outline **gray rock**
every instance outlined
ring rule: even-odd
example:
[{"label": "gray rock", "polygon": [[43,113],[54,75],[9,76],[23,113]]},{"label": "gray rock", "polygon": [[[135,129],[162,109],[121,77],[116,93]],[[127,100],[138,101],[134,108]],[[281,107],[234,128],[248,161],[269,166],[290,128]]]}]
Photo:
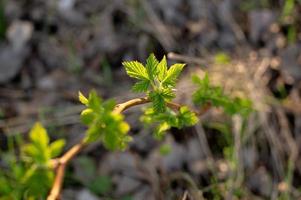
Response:
[{"label": "gray rock", "polygon": [[171,170],[180,170],[185,162],[187,157],[186,152],[184,146],[179,144],[175,142],[174,141],[171,145],[172,151],[167,155],[162,158],[162,165],[164,169]]},{"label": "gray rock", "polygon": [[4,45],[0,47],[0,83],[5,83],[15,77],[20,70],[22,66],[24,60],[27,54],[27,51],[18,51],[13,48],[13,47],[5,45]]},{"label": "gray rock", "polygon": [[62,11],[66,10],[70,10],[73,9],[74,3],[75,5],[75,0],[60,0],[58,3],[58,9]]},{"label": "gray rock", "polygon": [[117,184],[116,194],[119,195],[125,195],[129,193],[134,191],[135,190],[139,187],[141,186],[141,182],[133,178],[127,176],[123,176],[118,179]]},{"label": "gray rock", "polygon": [[120,173],[124,172],[125,174],[129,174],[132,176],[138,175],[136,174],[138,173],[137,166],[137,158],[132,154],[128,152],[123,152],[121,153],[113,153],[109,154],[103,159],[102,159],[99,170],[100,174]]},{"label": "gray rock", "polygon": [[264,34],[268,31],[271,24],[276,20],[276,16],[272,11],[268,10],[254,10],[249,13],[249,19],[250,23],[249,27],[250,31],[250,38],[252,42],[256,43],[263,38]]},{"label": "gray rock", "polygon": [[62,195],[61,199],[64,200],[100,200],[100,198],[99,198],[89,191],[90,190],[84,189],[79,190],[69,189],[65,189],[62,191]]},{"label": "gray rock", "polygon": [[133,195],[133,200],[154,200],[156,199],[154,195],[154,193],[151,189],[150,187],[145,186],[143,187]]},{"label": "gray rock", "polygon": [[85,24],[86,20],[85,16],[81,13],[74,9],[75,0],[60,0],[57,5],[60,17],[66,21],[67,22],[73,25],[81,25]]},{"label": "gray rock", "polygon": [[250,170],[254,169],[254,168],[256,164],[257,159],[258,161],[258,155],[254,147],[247,147],[242,149],[242,158],[244,167],[248,170]]},{"label": "gray rock", "polygon": [[297,60],[301,58],[301,45],[295,44],[293,44],[284,49],[281,53],[281,59],[282,61],[280,66],[284,76],[289,82],[289,80],[291,76],[295,81],[300,81],[301,79],[301,63]]},{"label": "gray rock", "polygon": [[253,191],[255,191],[262,195],[267,197],[271,194],[272,188],[272,182],[271,178],[268,174],[267,170],[263,167],[260,167],[253,173],[247,181],[247,184],[249,188]]},{"label": "gray rock", "polygon": [[92,194],[89,190],[83,189],[80,191],[79,191],[76,197],[76,200],[99,200],[98,196],[97,198],[93,193]]},{"label": "gray rock", "polygon": [[188,162],[193,161],[200,160],[205,158],[205,156],[202,152],[202,151],[199,141],[195,138],[193,138],[189,140],[187,146],[187,160]]},{"label": "gray rock", "polygon": [[33,28],[31,23],[23,21],[14,21],[9,27],[6,34],[9,44],[4,44],[0,46],[0,83],[4,83],[10,80],[15,77],[21,68],[24,60],[28,53],[28,48],[25,46],[30,39],[32,35]]},{"label": "gray rock", "polygon": [[57,81],[55,79],[54,80],[52,76],[44,76],[46,77],[42,77],[40,80],[39,78],[37,84],[38,88],[39,88],[43,90],[53,90],[55,89],[57,85]]},{"label": "gray rock", "polygon": [[46,67],[50,69],[61,68],[65,66],[67,66],[68,60],[68,53],[63,50],[65,49],[62,48],[56,38],[41,38],[41,42],[39,44],[38,50],[41,60],[45,63]]},{"label": "gray rock", "polygon": [[229,50],[234,48],[236,44],[236,40],[235,36],[232,31],[228,30],[230,31],[226,31],[220,32],[220,33],[218,37],[218,45],[223,49],[229,49]]},{"label": "gray rock", "polygon": [[19,51],[23,49],[26,43],[32,36],[33,29],[33,25],[29,22],[25,21],[14,21],[9,27],[7,31],[7,38],[11,46],[12,46],[14,50]]}]

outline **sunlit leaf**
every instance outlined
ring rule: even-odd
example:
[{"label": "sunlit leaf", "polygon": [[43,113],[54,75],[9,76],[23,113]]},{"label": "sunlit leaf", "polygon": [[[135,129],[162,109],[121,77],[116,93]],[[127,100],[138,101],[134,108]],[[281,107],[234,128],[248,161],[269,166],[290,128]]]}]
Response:
[{"label": "sunlit leaf", "polygon": [[127,73],[130,77],[142,80],[148,80],[149,78],[145,67],[140,62],[136,61],[126,61],[122,63],[125,68]]},{"label": "sunlit leaf", "polygon": [[165,134],[165,133],[169,128],[170,130],[170,125],[166,122],[164,122],[160,124],[156,127],[154,134],[155,138],[160,139],[162,139]]},{"label": "sunlit leaf", "polygon": [[166,77],[163,79],[162,84],[166,85],[170,85],[174,86],[178,77],[182,70],[185,65],[186,64],[182,64],[178,63],[173,65],[168,69],[168,70],[166,74]]},{"label": "sunlit leaf", "polygon": [[87,105],[89,101],[88,100],[79,90],[79,100],[82,104]]},{"label": "sunlit leaf", "polygon": [[146,63],[146,69],[148,76],[151,80],[153,80],[155,75],[156,75],[157,67],[159,62],[158,61],[153,53],[147,58]]},{"label": "sunlit leaf", "polygon": [[102,99],[98,96],[96,91],[94,90],[92,90],[89,94],[88,103],[88,107],[95,110],[99,110],[100,108],[101,102],[102,104]]},{"label": "sunlit leaf", "polygon": [[163,96],[158,92],[151,92],[149,95],[149,97],[153,103],[154,111],[159,113],[164,112],[166,107],[165,105],[165,101]]},{"label": "sunlit leaf", "polygon": [[188,107],[184,106],[182,106],[179,111],[178,118],[178,128],[182,128],[186,126],[191,126],[195,125],[198,121],[198,119],[195,113],[190,110],[189,109]]},{"label": "sunlit leaf", "polygon": [[165,55],[162,60],[160,62],[157,67],[158,73],[158,78],[161,82],[165,77],[167,72],[167,63]]},{"label": "sunlit leaf", "polygon": [[150,81],[148,80],[144,80],[140,81],[134,84],[134,86],[132,88],[133,91],[136,92],[146,92],[148,89],[150,85]]},{"label": "sunlit leaf", "polygon": [[59,139],[61,140],[57,140],[50,144],[49,149],[50,147],[51,157],[53,158],[59,155],[62,151],[65,144],[65,140],[63,139]]},{"label": "sunlit leaf", "polygon": [[95,115],[92,109],[88,108],[86,109],[84,109],[81,113],[81,120],[84,124],[88,125],[92,123],[95,117]]},{"label": "sunlit leaf", "polygon": [[46,130],[42,125],[42,124],[38,122],[36,123],[35,123],[29,134],[30,134],[30,137],[31,141],[41,145],[42,146],[47,146],[49,142],[49,138]]}]

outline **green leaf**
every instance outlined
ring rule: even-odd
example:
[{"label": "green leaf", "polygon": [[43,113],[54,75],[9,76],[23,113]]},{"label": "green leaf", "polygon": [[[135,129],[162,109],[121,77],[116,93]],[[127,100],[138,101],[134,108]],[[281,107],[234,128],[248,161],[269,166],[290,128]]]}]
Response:
[{"label": "green leaf", "polygon": [[208,73],[205,73],[205,75],[203,79],[200,79],[197,75],[193,75],[192,78],[192,82],[199,86],[203,87],[204,88],[208,88],[209,86],[209,78]]},{"label": "green leaf", "polygon": [[159,151],[162,156],[165,156],[171,153],[172,149],[171,145],[168,144],[164,144],[160,146]]},{"label": "green leaf", "polygon": [[103,105],[102,105],[106,112],[107,111],[113,111],[114,107],[115,109],[116,101],[113,99],[108,99],[110,100],[105,100],[107,101],[103,102]]},{"label": "green leaf", "polygon": [[144,80],[140,81],[136,83],[135,84],[132,88],[133,91],[136,92],[146,92],[148,89],[150,85],[150,81],[148,80]]},{"label": "green leaf", "polygon": [[147,58],[146,63],[146,69],[148,76],[151,80],[153,80],[155,75],[156,75],[157,67],[158,63],[159,63],[154,54],[153,53]]},{"label": "green leaf", "polygon": [[104,146],[108,149],[113,150],[120,149],[118,150],[123,150],[131,140],[131,137],[126,134],[129,130],[129,126],[124,120],[123,115],[118,113],[114,113],[114,109],[116,104],[115,100],[111,99],[103,102],[99,96],[98,98],[97,93],[93,92],[89,94],[89,102],[86,109],[82,111],[81,116],[81,120],[88,126],[88,130],[86,131],[85,142],[89,143],[94,142],[98,140],[102,141]]},{"label": "green leaf", "polygon": [[109,150],[114,150],[118,149],[123,150],[127,143],[131,141],[131,138],[125,134],[129,131],[130,127],[129,126],[125,121],[124,123],[123,119],[124,118],[121,114],[111,113],[110,116],[108,123],[106,123],[106,126],[104,130],[103,142],[106,148],[111,149]]},{"label": "green leaf", "polygon": [[94,90],[93,90],[89,93],[88,106],[88,107],[92,108],[94,110],[99,110],[102,102],[102,99],[98,96],[96,91]]},{"label": "green leaf", "polygon": [[88,108],[82,111],[80,117],[81,115],[81,119],[82,123],[84,123],[86,125],[90,125],[93,121],[95,119],[95,115],[92,109]]},{"label": "green leaf", "polygon": [[[6,152],[3,156],[1,153],[1,161],[4,161],[5,168],[0,170],[0,199],[8,199],[6,200],[15,199],[46,199],[47,195],[52,184],[53,183],[54,173],[53,169],[49,168],[50,154],[48,143],[48,137],[45,129],[40,123],[36,123],[31,130],[29,135],[30,143],[24,144],[17,140],[17,144],[23,144],[20,146],[21,151],[17,153],[13,150],[12,152]],[[5,181],[2,177],[4,173]],[[14,139],[18,140],[16,136]]]},{"label": "green leaf", "polygon": [[89,182],[89,186],[88,186],[91,191],[98,195],[102,195],[107,193],[111,191],[113,188],[113,184],[112,179],[108,176],[97,176],[90,184]]},{"label": "green leaf", "polygon": [[158,74],[158,78],[161,82],[165,77],[167,72],[167,63],[165,55],[162,60],[160,62],[157,67]]},{"label": "green leaf", "polygon": [[46,130],[42,125],[42,124],[38,122],[36,123],[35,123],[29,134],[30,134],[30,138],[32,142],[39,144],[46,147],[47,146],[49,142],[49,138]]},{"label": "green leaf", "polygon": [[192,126],[196,124],[198,120],[198,119],[195,113],[191,111],[188,107],[184,106],[179,109],[178,113],[171,109],[167,107],[164,112],[159,113],[154,111],[154,107],[149,107],[149,108],[145,110],[143,116],[139,119],[147,125],[151,125],[152,124],[157,125],[154,131],[154,137],[157,139],[162,139],[164,136],[166,131],[172,127],[178,128],[182,128],[186,126]]},{"label": "green leaf", "polygon": [[35,146],[37,145],[31,144],[27,144],[23,146],[22,149],[25,154],[28,155],[33,158],[38,158],[36,157],[40,156],[40,150]]},{"label": "green leaf", "polygon": [[126,134],[130,129],[130,128],[129,124],[123,121],[121,121],[118,126],[119,129],[121,133]]},{"label": "green leaf", "polygon": [[214,61],[218,64],[226,64],[230,63],[231,59],[228,54],[221,52],[219,53],[217,53],[214,57]]},{"label": "green leaf", "polygon": [[182,106],[179,111],[178,118],[178,128],[183,128],[185,126],[191,126],[195,125],[198,121],[198,118],[195,113],[190,110],[187,106]]},{"label": "green leaf", "polygon": [[166,74],[166,77],[163,79],[162,84],[165,85],[169,85],[174,86],[178,77],[182,70],[185,65],[186,64],[182,64],[178,63],[173,65],[172,65],[168,70]]},{"label": "green leaf", "polygon": [[[1,185],[0,189],[0,193],[1,195],[8,194],[10,193],[12,189],[11,189],[9,185],[9,181],[3,176],[0,175],[0,185]],[[9,198],[6,199],[9,200]]]},{"label": "green leaf", "polygon": [[166,131],[170,129],[170,125],[166,122],[162,122],[164,123],[159,124],[155,130],[154,134],[155,138],[161,140],[164,136]]},{"label": "green leaf", "polygon": [[98,121],[98,120],[89,125],[89,127],[87,131],[86,130],[85,142],[89,143],[94,142],[95,142],[100,138],[102,134],[101,129],[102,126],[105,126],[104,123],[103,124],[100,120]]},{"label": "green leaf", "polygon": [[164,112],[166,107],[164,97],[158,92],[150,92],[149,95],[149,97],[153,104],[153,107],[155,112],[160,113]]},{"label": "green leaf", "polygon": [[122,63],[125,68],[126,72],[130,77],[135,78],[141,80],[148,80],[149,78],[145,67],[140,62],[136,61],[127,61]]},{"label": "green leaf", "polygon": [[[33,199],[46,199],[46,196],[49,191],[49,187],[50,188],[53,181],[54,175],[53,171],[45,169],[39,168],[33,168],[33,170],[32,171],[28,171],[26,172],[30,172],[24,176],[27,177],[25,182],[23,183],[26,189],[26,191],[24,193]],[[31,198],[27,198],[25,199],[29,199]]]},{"label": "green leaf", "polygon": [[34,143],[30,143],[25,145],[22,147],[22,152],[28,157],[28,161],[44,165],[45,164],[47,164],[50,158],[50,151],[48,150],[48,146],[41,146],[40,144]]},{"label": "green leaf", "polygon": [[244,117],[246,117],[251,113],[252,109],[252,102],[248,99],[236,98],[232,98],[224,93],[221,87],[215,86],[210,85],[209,77],[207,73],[203,79],[201,79],[196,76],[193,77],[193,81],[196,85],[197,83],[198,88],[193,94],[193,102],[197,105],[203,105],[207,103],[209,103],[213,106],[220,107],[222,107],[225,113],[230,115],[239,114]]},{"label": "green leaf", "polygon": [[63,148],[65,145],[65,141],[64,139],[61,139],[57,140],[51,143],[49,147],[50,149],[51,154],[51,158],[53,158],[57,156],[61,153]]},{"label": "green leaf", "polygon": [[87,98],[79,91],[78,93],[79,95],[79,100],[82,104],[87,105],[88,105],[88,101],[89,102]]},{"label": "green leaf", "polygon": [[170,88],[163,88],[161,92],[162,97],[167,100],[171,100],[176,97],[175,96],[175,95],[172,89]]}]

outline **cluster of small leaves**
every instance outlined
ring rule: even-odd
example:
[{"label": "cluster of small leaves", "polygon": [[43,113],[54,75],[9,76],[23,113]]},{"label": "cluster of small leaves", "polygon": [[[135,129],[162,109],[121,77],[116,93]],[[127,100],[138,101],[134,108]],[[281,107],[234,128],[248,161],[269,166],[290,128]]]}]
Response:
[{"label": "cluster of small leaves", "polygon": [[189,108],[185,106],[183,106],[178,110],[180,111],[176,112],[168,108],[164,113],[156,113],[152,107],[146,109],[143,116],[142,115],[141,119],[146,125],[155,124],[157,125],[155,129],[154,134],[155,138],[160,139],[164,136],[166,131],[173,127],[180,129],[186,126],[191,126],[195,125],[198,121],[198,119],[195,113],[189,110]]},{"label": "cluster of small leaves", "polygon": [[87,99],[82,93],[79,93],[79,98],[80,102],[84,104],[87,108],[81,112],[81,119],[84,124],[88,126],[88,131],[87,129],[85,140],[87,143],[94,142],[98,140],[102,141],[105,147],[110,150],[115,150],[117,149],[122,150],[126,148],[128,143],[133,139],[129,136],[127,134],[130,128],[128,124],[124,120],[124,116],[121,114],[113,111],[116,104],[114,100],[110,100],[104,101],[97,95],[95,91],[91,91]]},{"label": "cluster of small leaves", "polygon": [[195,114],[186,107],[182,107],[176,112],[168,107],[166,104],[175,98],[175,88],[177,79],[181,72],[185,64],[178,63],[174,64],[168,68],[167,63],[165,55],[162,60],[158,61],[153,53],[147,58],[145,66],[141,63],[137,61],[132,61],[122,62],[126,70],[127,74],[131,77],[140,80],[133,86],[132,90],[135,92],[145,92],[147,96],[152,103],[152,106],[146,109],[143,116],[141,118],[142,121],[148,125],[152,124],[156,124],[155,132],[154,134],[156,138],[162,138],[165,132],[172,127],[181,128],[185,126],[191,126],[197,123],[197,118]]},{"label": "cluster of small leaves", "polygon": [[209,77],[207,73],[203,79],[201,79],[197,76],[193,76],[192,80],[198,87],[198,88],[193,95],[193,102],[197,105],[204,105],[209,103],[210,104],[215,107],[222,107],[226,113],[230,115],[239,114],[242,116],[247,117],[250,113],[252,110],[252,103],[249,99],[245,99],[236,97],[237,98],[232,98],[225,94],[224,93],[222,88],[217,86],[214,86],[210,85]]},{"label": "cluster of small leaves", "polygon": [[45,199],[48,192],[51,187],[54,177],[54,173],[51,167],[51,159],[59,155],[60,154],[65,143],[65,140],[57,140],[49,144],[49,137],[44,127],[40,123],[36,123],[31,130],[29,135],[30,139],[30,143],[24,144],[19,143],[18,145],[21,145],[21,151],[18,153],[15,152],[14,148],[8,153],[3,154],[3,160],[5,165],[3,171],[0,171],[0,200],[10,200],[29,199],[33,200],[38,199]]},{"label": "cluster of small leaves", "polygon": [[175,98],[174,90],[176,83],[177,79],[183,68],[185,64],[176,63],[168,68],[167,65],[166,57],[164,56],[160,63],[152,53],[147,59],[145,66],[141,63],[137,61],[127,61],[122,63],[124,66],[128,75],[131,77],[140,80],[136,82],[132,89],[135,92],[145,92],[147,96],[152,102],[154,111],[158,113],[163,113],[166,109],[166,102],[168,102]]}]

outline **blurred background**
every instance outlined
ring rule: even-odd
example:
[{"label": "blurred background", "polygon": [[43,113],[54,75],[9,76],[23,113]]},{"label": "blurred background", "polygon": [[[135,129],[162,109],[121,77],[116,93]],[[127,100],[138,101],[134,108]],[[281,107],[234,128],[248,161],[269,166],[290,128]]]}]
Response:
[{"label": "blurred background", "polygon": [[125,113],[126,119],[132,126],[130,133],[135,138],[126,152],[108,152],[99,144],[93,144],[87,148],[69,165],[65,179],[62,199],[90,200],[111,199],[135,200],[150,199],[195,199],[196,187],[202,190],[204,198],[211,199],[299,199],[301,192],[301,163],[299,154],[301,142],[301,42],[300,26],[301,0],[295,0],[137,0],[46,0],[2,0],[0,6],[0,147],[4,152],[7,148],[7,136],[12,135],[26,135],[35,121],[41,121],[46,127],[52,139],[66,138],[68,149],[82,138],[85,128],[79,121],[79,114],[83,107],[78,103],[77,94],[79,90],[86,94],[93,88],[104,98],[114,98],[119,102],[138,96],[130,91],[132,82],[121,65],[122,60],[145,60],[152,51],[159,59],[168,54],[169,63],[177,61],[188,63],[179,83],[177,102],[190,105],[192,90],[190,74],[202,74],[204,70],[208,72],[213,82],[224,87],[227,94],[242,96],[251,99],[256,110],[247,120],[227,117],[218,109],[211,109],[196,127],[180,130],[172,129],[163,141],[157,141],[152,138],[152,131],[143,127],[139,120],[141,108],[135,108]]}]

